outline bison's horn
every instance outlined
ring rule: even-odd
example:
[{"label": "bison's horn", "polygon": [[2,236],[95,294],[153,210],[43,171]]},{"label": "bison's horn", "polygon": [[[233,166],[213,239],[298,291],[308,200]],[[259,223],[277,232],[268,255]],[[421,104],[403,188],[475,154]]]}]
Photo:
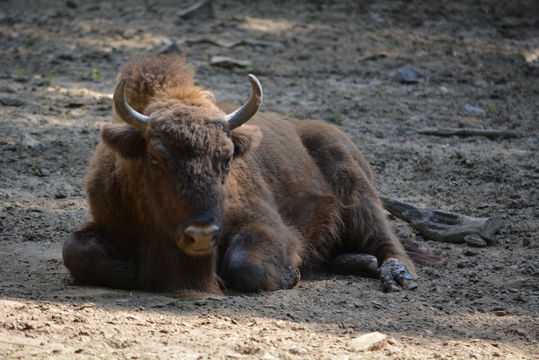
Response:
[{"label": "bison's horn", "polygon": [[247,121],[256,114],[262,102],[263,96],[262,88],[260,83],[257,78],[253,75],[249,73],[248,77],[251,84],[252,92],[250,97],[248,101],[238,109],[230,114],[226,115],[226,119],[229,124],[229,128],[232,129],[239,127]]},{"label": "bison's horn", "polygon": [[124,91],[125,85],[128,79],[123,79],[117,86],[115,90],[113,98],[115,110],[121,119],[130,125],[140,130],[146,130],[149,124],[149,117],[138,112],[129,105],[125,97]]}]

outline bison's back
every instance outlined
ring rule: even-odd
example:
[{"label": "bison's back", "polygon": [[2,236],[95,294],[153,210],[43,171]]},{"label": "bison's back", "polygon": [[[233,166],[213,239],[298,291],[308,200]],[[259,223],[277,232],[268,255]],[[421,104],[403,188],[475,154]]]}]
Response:
[{"label": "bison's back", "polygon": [[[264,186],[258,186],[256,196],[276,207],[278,212],[284,223],[292,227],[301,234],[304,249],[303,260],[304,264],[311,264],[322,258],[326,258],[330,251],[340,242],[342,225],[339,201],[334,190],[321,169],[315,153],[306,146],[301,123],[308,127],[312,125],[316,126],[317,122],[287,121],[272,113],[259,113],[247,124],[259,127],[262,133],[262,139],[259,147],[242,160],[249,171],[248,179],[240,180],[244,182],[257,183],[263,180]],[[225,113],[232,111],[237,107],[229,104],[218,104]],[[264,187],[270,190],[266,192],[262,191]],[[319,136],[325,136],[320,131]],[[332,166],[328,161],[328,166]]]}]

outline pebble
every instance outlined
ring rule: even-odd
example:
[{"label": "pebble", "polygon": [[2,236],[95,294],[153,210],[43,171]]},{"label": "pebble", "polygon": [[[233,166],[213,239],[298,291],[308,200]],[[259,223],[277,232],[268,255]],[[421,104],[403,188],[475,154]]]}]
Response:
[{"label": "pebble", "polygon": [[210,61],[210,65],[215,66],[226,68],[244,68],[251,67],[252,63],[251,61],[247,60],[240,60],[228,57],[222,56],[213,56]]},{"label": "pebble", "polygon": [[163,40],[164,45],[156,52],[159,54],[164,54],[179,53],[181,52],[178,43],[169,38],[164,37]]},{"label": "pebble", "polygon": [[25,105],[25,102],[19,99],[15,98],[11,96],[0,95],[0,104],[5,105],[3,106],[19,107]]},{"label": "pebble", "polygon": [[394,74],[394,79],[402,83],[406,84],[410,84],[419,83],[421,80],[421,74],[418,69],[415,68],[411,66],[405,66],[401,68]]},{"label": "pebble", "polygon": [[353,339],[349,342],[349,348],[354,351],[371,351],[378,350],[382,348],[387,344],[388,340],[387,335],[383,334],[379,332],[371,332],[373,333],[368,333],[360,336]]},{"label": "pebble", "polygon": [[483,239],[478,235],[474,234],[471,234],[464,237],[464,241],[470,246],[475,247],[486,247],[487,245],[486,241]]},{"label": "pebble", "polygon": [[34,149],[38,149],[42,147],[43,145],[42,143],[31,136],[32,135],[27,134],[23,134],[21,140],[21,145]]},{"label": "pebble", "polygon": [[464,110],[471,113],[481,114],[485,114],[486,112],[486,111],[480,108],[469,104],[465,104],[464,106]]},{"label": "pebble", "polygon": [[68,196],[67,195],[64,189],[58,189],[54,194],[54,198],[57,199],[64,199]]},{"label": "pebble", "polygon": [[73,9],[75,9],[79,6],[73,1],[69,0],[65,2],[66,7]]}]

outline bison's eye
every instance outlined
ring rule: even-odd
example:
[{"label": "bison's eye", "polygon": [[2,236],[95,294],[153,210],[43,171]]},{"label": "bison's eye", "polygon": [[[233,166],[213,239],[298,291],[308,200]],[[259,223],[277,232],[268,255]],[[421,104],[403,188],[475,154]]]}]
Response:
[{"label": "bison's eye", "polygon": [[224,172],[227,172],[230,168],[231,163],[232,159],[232,157],[230,156],[228,156],[222,159],[222,168]]},{"label": "bison's eye", "polygon": [[157,169],[161,167],[161,163],[159,161],[155,156],[151,156],[150,161],[150,165],[151,163],[152,168]]}]

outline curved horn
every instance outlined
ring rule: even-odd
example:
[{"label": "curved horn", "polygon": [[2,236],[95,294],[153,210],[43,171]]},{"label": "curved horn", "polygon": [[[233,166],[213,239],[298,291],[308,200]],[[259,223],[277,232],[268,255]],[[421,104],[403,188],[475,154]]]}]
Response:
[{"label": "curved horn", "polygon": [[130,106],[125,98],[124,91],[125,85],[128,79],[123,79],[117,86],[115,90],[113,98],[115,111],[123,121],[136,128],[142,131],[146,129],[149,125],[149,117],[138,112]]},{"label": "curved horn", "polygon": [[248,77],[251,84],[252,92],[250,97],[248,101],[238,109],[231,113],[226,116],[226,120],[229,124],[229,128],[232,129],[239,127],[255,115],[259,108],[262,102],[263,98],[263,94],[261,85],[257,78],[253,75],[249,73]]}]

